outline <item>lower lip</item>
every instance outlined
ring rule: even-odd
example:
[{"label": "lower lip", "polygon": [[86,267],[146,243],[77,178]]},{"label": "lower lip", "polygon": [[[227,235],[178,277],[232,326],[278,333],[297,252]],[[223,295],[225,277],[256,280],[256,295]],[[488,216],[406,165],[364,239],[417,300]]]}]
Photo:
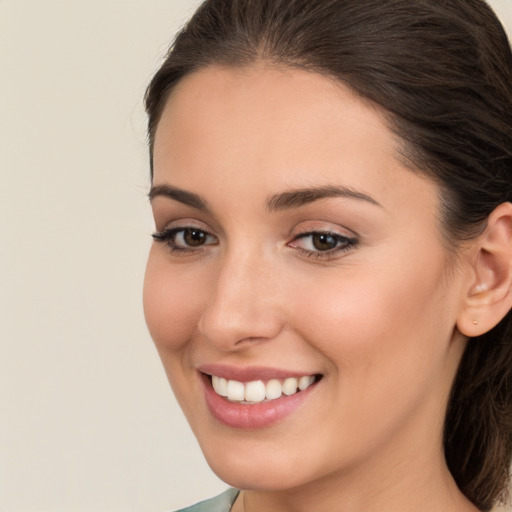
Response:
[{"label": "lower lip", "polygon": [[218,421],[230,427],[241,429],[254,429],[267,427],[277,423],[291,414],[300,407],[316,387],[317,383],[313,384],[305,390],[301,391],[289,396],[284,395],[277,399],[254,404],[244,404],[236,402],[231,402],[224,397],[222,397],[215,392],[211,384],[211,379],[208,375],[201,374],[202,379],[205,391],[206,402],[211,414]]}]

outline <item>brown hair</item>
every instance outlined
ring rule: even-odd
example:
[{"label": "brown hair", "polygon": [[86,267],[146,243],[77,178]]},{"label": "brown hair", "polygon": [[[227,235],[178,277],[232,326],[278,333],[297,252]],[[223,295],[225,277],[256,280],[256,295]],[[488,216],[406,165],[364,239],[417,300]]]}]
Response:
[{"label": "brown hair", "polygon": [[[206,0],[176,38],[163,64],[152,80],[145,97],[149,121],[148,127],[151,162],[156,128],[167,99],[174,86],[185,76],[208,65],[245,66],[259,59],[322,73],[345,83],[362,96],[381,106],[387,114],[391,129],[403,140],[403,155],[410,167],[435,179],[442,189],[444,236],[450,247],[456,250],[457,242],[474,236],[497,205],[512,200],[512,56],[505,32],[493,12],[483,0]],[[458,370],[446,416],[444,444],[447,463],[459,487],[480,510],[489,510],[498,499],[503,498],[508,485],[512,446],[512,317],[510,313],[493,330],[469,342]]]}]

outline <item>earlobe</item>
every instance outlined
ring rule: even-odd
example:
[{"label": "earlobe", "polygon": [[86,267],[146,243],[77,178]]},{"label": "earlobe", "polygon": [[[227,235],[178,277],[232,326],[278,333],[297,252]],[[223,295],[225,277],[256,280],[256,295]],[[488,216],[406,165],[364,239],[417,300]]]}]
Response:
[{"label": "earlobe", "polygon": [[481,235],[476,239],[473,247],[471,281],[468,285],[463,307],[457,321],[457,328],[463,334],[469,337],[479,336],[490,330],[501,321],[512,307],[512,204],[507,202],[500,205],[490,214],[485,228]]}]

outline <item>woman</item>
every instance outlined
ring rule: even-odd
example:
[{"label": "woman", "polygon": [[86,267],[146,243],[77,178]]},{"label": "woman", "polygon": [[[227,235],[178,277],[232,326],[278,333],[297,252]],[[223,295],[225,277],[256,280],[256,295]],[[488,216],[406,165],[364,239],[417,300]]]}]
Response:
[{"label": "woman", "polygon": [[212,469],[234,489],[189,510],[277,511],[487,511],[506,494],[511,456],[511,342],[512,270],[512,55],[501,25],[483,0],[206,0],[179,36],[146,92],[152,176],[150,196],[156,227],[146,275],[144,298],[147,323],[175,393]]}]

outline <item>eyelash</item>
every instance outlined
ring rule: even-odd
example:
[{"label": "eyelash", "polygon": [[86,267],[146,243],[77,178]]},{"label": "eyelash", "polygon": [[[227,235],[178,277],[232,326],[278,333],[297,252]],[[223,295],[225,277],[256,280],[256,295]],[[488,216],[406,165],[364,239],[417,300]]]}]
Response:
[{"label": "eyelash", "polygon": [[206,237],[210,237],[215,238],[215,237],[203,229],[197,228],[193,226],[181,226],[183,227],[167,228],[160,232],[155,232],[152,236],[154,240],[160,243],[165,243],[172,252],[187,253],[192,253],[198,251],[205,245],[217,245],[215,244],[205,244],[194,248],[190,246],[186,247],[180,246],[176,244],[175,237],[182,232],[184,236],[187,231],[192,231],[206,235]]},{"label": "eyelash", "polygon": [[[328,260],[348,251],[356,246],[358,242],[357,238],[349,237],[330,231],[310,231],[297,236],[290,242],[287,245],[297,250],[303,256],[320,260]],[[206,245],[217,245],[217,243],[208,243],[200,245],[196,248],[190,246],[186,247],[180,246],[176,243],[175,238],[180,232],[184,236],[187,231],[194,231],[203,235],[216,239],[216,237],[205,230],[191,226],[189,227],[179,227],[164,229],[163,231],[154,233],[152,236],[155,241],[161,243],[165,243],[172,252],[176,252],[184,254],[197,252]],[[296,246],[297,241],[315,236],[324,236],[332,238],[338,244],[336,247],[324,251],[320,250],[309,250]]]},{"label": "eyelash", "polygon": [[[359,241],[353,237],[348,237],[332,231],[311,231],[299,235],[291,242],[288,245],[298,250],[301,255],[310,258],[314,258],[318,260],[328,260],[336,257],[343,253],[348,251],[356,246]],[[294,244],[299,240],[315,236],[324,236],[332,238],[338,245],[334,248],[323,251],[321,250],[310,250],[295,246]]]}]

